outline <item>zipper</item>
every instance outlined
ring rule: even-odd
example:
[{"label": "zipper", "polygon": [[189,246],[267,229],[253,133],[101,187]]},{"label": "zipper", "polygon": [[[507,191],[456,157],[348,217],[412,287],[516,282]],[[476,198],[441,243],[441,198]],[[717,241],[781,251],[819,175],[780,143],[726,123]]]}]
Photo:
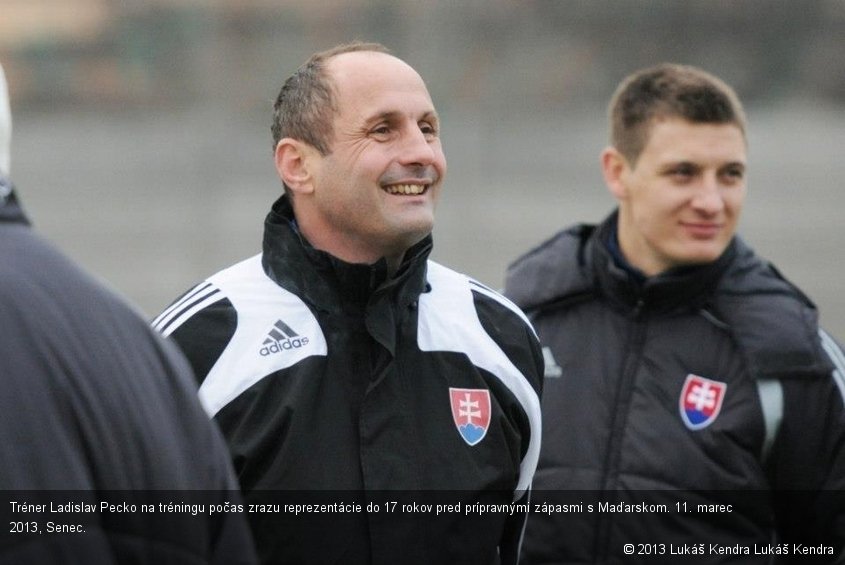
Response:
[{"label": "zipper", "polygon": [[[616,493],[623,442],[637,372],[641,364],[647,326],[647,319],[645,309],[645,301],[640,297],[631,313],[631,327],[621,375],[615,392],[608,449],[606,454],[601,483],[601,500],[605,500],[607,493]],[[610,543],[613,514],[600,515],[597,521],[594,553],[600,562],[604,562],[608,557],[611,550]]]}]

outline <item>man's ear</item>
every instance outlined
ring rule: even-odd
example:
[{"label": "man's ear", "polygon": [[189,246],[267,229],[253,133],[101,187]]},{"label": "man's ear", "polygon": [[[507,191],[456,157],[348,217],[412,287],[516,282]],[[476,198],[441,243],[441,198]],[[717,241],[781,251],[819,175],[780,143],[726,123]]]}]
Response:
[{"label": "man's ear", "polygon": [[627,196],[627,186],[624,177],[630,168],[626,159],[615,147],[609,146],[604,149],[601,154],[601,164],[604,180],[611,194],[618,200],[624,200]]},{"label": "man's ear", "polygon": [[317,153],[316,149],[301,141],[290,138],[283,138],[278,143],[275,150],[275,165],[278,175],[287,187],[296,194],[304,194],[313,192],[313,174],[314,160]]}]

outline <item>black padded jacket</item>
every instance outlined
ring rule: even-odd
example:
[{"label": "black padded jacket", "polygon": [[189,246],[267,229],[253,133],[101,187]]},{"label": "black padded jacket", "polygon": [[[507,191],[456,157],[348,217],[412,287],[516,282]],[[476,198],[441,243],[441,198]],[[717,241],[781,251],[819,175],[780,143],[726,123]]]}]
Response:
[{"label": "black padded jacket", "polygon": [[[843,409],[843,355],[839,346],[818,327],[815,308],[807,298],[736,237],[719,260],[705,266],[675,270],[641,281],[616,260],[606,244],[616,220],[615,213],[599,226],[581,225],[565,230],[515,262],[509,269],[505,293],[526,311],[538,331],[546,358],[546,382],[543,403],[544,441],[535,482],[534,501],[553,505],[530,516],[524,547],[525,563],[721,563],[734,558],[744,563],[770,563],[773,558],[806,562],[798,553],[808,549],[825,563],[839,559],[845,539],[845,512],[841,492],[845,487],[845,413]],[[671,553],[687,548],[705,551],[695,555]],[[633,544],[635,555],[624,554],[625,544]]]}]

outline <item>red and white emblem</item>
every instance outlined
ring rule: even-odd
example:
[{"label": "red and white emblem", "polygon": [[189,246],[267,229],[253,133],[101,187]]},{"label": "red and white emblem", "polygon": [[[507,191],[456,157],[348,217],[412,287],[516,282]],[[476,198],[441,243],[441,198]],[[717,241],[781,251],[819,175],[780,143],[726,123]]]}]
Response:
[{"label": "red and white emblem", "polygon": [[451,408],[454,422],[459,433],[466,443],[471,446],[478,444],[485,437],[490,423],[491,409],[489,390],[483,389],[466,389],[449,387]]},{"label": "red and white emblem", "polygon": [[687,427],[692,430],[700,430],[712,424],[718,416],[722,407],[728,384],[695,375],[688,374],[680,395],[680,412],[682,419]]}]

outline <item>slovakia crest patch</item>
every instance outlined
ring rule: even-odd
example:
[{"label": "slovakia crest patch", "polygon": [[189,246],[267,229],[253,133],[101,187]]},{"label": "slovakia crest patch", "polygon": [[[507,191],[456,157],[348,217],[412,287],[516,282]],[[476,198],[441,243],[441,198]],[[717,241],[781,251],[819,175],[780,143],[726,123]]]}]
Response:
[{"label": "slovakia crest patch", "polygon": [[485,437],[490,423],[491,413],[491,407],[489,390],[483,389],[466,389],[449,387],[451,408],[454,422],[459,433],[466,443],[471,446],[478,444]]},{"label": "slovakia crest patch", "polygon": [[699,430],[705,428],[714,422],[719,415],[728,384],[695,375],[688,374],[680,395],[680,413],[683,421],[690,430]]}]

